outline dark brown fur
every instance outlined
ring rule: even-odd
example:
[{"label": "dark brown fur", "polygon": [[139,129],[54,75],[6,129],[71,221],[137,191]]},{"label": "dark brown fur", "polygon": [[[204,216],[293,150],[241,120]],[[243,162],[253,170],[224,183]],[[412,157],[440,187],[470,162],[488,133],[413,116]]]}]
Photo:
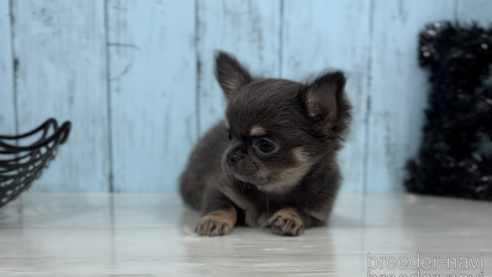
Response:
[{"label": "dark brown fur", "polygon": [[[234,221],[255,227],[271,227],[275,233],[294,236],[303,234],[304,229],[326,224],[342,178],[335,158],[349,125],[351,108],[344,91],[345,77],[341,72],[325,73],[308,85],[281,79],[254,79],[231,55],[221,52],[216,56],[216,71],[217,79],[228,99],[226,118],[229,130],[223,121],[213,127],[199,142],[190,157],[187,167],[181,176],[180,191],[185,202],[192,207],[202,211],[204,217],[197,227],[198,234],[211,236],[226,234],[230,232],[218,232],[216,226],[224,227],[224,223],[212,215],[220,214],[232,215],[231,211],[236,211]],[[261,130],[259,137],[250,134],[252,130]],[[264,145],[275,147],[267,153]],[[229,217],[228,225],[233,220]]]}]

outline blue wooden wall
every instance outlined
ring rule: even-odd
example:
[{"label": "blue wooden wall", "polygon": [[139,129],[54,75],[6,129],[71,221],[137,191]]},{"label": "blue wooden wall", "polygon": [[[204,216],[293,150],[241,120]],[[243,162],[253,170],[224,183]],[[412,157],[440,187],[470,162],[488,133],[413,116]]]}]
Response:
[{"label": "blue wooden wall", "polygon": [[327,67],[345,70],[349,78],[347,91],[355,107],[353,129],[340,158],[345,177],[344,192],[382,192],[401,191],[405,161],[417,151],[426,99],[426,74],[417,65],[417,33],[426,23],[437,20],[476,20],[488,26],[492,19],[492,0],[253,0],[156,0],[152,1],[124,0],[0,0],[0,134],[27,131],[49,117],[73,121],[73,129],[69,142],[61,149],[56,160],[33,187],[32,191],[123,192],[167,192],[176,190],[178,177],[197,138],[222,117],[225,105],[221,92],[213,76],[213,50],[220,49],[232,52],[256,75],[290,78],[300,82]]}]

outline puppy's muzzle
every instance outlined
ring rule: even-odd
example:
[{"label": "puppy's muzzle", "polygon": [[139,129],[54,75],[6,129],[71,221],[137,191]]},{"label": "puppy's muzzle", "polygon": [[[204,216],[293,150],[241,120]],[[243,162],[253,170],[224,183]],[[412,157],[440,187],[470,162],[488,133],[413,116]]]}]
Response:
[{"label": "puppy's muzzle", "polygon": [[244,157],[244,154],[242,152],[238,151],[232,151],[227,155],[226,159],[228,166],[233,166],[240,160]]}]

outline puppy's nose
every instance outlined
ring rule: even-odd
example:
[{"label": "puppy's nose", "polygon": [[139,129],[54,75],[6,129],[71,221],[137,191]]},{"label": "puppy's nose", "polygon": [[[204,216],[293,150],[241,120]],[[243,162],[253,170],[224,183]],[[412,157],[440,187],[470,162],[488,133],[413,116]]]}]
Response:
[{"label": "puppy's nose", "polygon": [[232,152],[228,154],[227,159],[227,164],[230,166],[234,166],[239,160],[243,158],[243,153],[239,152]]}]

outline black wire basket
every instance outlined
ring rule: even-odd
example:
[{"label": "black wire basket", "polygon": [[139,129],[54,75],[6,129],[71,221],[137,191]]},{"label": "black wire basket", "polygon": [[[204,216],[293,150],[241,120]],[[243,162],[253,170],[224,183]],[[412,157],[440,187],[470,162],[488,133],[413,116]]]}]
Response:
[{"label": "black wire basket", "polygon": [[67,140],[69,136],[71,125],[68,121],[59,126],[55,119],[47,119],[42,125],[27,133],[15,136],[4,136],[0,135],[0,208],[13,200],[23,192],[29,188],[35,180],[41,176],[43,169],[49,165],[50,161],[54,159],[59,145],[64,144]]}]

